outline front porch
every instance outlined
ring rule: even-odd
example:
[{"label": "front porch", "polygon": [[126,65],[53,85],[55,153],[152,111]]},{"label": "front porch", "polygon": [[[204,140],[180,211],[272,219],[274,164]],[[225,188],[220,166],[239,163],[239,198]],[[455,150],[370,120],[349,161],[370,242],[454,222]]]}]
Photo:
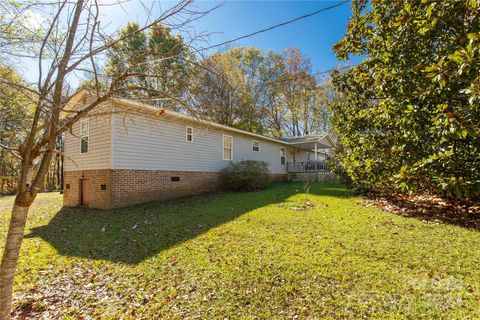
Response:
[{"label": "front porch", "polygon": [[336,175],[329,170],[328,165],[325,161],[309,161],[307,162],[291,162],[287,163],[287,172],[289,181],[336,181],[337,179]]},{"label": "front porch", "polygon": [[[293,161],[287,162],[286,167],[289,181],[331,181],[336,180],[336,176],[329,170],[328,165],[326,161],[329,157],[331,150],[335,148],[334,143],[328,134],[322,135],[311,135],[291,138],[287,140],[294,146],[293,154]],[[307,151],[307,157],[300,157],[298,151]]]}]

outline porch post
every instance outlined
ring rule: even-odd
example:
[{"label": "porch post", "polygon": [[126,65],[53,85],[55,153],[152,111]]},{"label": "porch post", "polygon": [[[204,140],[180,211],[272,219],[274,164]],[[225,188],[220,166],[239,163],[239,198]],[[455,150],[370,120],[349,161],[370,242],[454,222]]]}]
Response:
[{"label": "porch post", "polygon": [[318,156],[317,149],[318,151],[317,144],[316,142],[315,145],[315,150],[314,148],[315,156],[315,161],[318,162]]}]

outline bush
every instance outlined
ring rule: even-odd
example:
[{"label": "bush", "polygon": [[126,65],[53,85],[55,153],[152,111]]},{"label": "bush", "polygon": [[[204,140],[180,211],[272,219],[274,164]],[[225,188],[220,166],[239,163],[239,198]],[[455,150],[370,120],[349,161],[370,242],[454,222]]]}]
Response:
[{"label": "bush", "polygon": [[221,171],[220,178],[222,189],[234,191],[251,191],[264,189],[272,182],[272,178],[268,168],[269,164],[263,161],[244,160],[237,162],[230,162],[229,166]]}]

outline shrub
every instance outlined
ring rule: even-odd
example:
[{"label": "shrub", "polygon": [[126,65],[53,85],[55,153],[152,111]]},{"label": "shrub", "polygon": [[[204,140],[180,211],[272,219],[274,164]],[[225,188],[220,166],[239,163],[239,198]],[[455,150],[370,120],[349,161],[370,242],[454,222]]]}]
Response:
[{"label": "shrub", "polygon": [[237,162],[230,162],[229,166],[221,171],[220,178],[222,189],[234,191],[251,191],[264,189],[271,183],[272,178],[268,168],[269,164],[263,161],[244,160]]}]

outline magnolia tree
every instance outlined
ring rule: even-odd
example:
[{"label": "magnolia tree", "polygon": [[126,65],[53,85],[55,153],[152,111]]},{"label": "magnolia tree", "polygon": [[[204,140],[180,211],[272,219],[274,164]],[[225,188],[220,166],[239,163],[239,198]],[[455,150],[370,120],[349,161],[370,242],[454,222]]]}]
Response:
[{"label": "magnolia tree", "polygon": [[337,154],[340,165],[353,180],[370,187],[406,191],[426,191],[443,194],[455,198],[480,198],[480,1],[429,1],[413,0],[397,1],[379,0],[373,1],[357,0],[352,2],[352,15],[345,36],[333,47],[338,58],[347,59],[352,55],[367,55],[363,62],[343,73],[334,74],[334,82],[344,99],[333,108],[333,123],[343,149]]},{"label": "magnolia tree", "polygon": [[[150,49],[158,50],[157,46],[145,46],[135,53],[138,59],[129,59],[118,72],[103,73],[102,61],[118,48],[119,44],[151,30],[158,31],[160,26],[172,30],[184,30],[189,23],[204,16],[210,11],[198,12],[192,5],[192,0],[183,0],[156,15],[144,5],[146,20],[135,27],[118,32],[107,32],[100,20],[102,10],[111,10],[112,6],[125,4],[125,0],[116,3],[93,0],[67,0],[42,3],[29,2],[15,3],[9,0],[0,4],[0,55],[4,63],[23,61],[35,61],[38,77],[36,83],[28,85],[4,77],[0,78],[0,84],[4,87],[9,87],[31,103],[33,109],[26,136],[21,141],[2,141],[1,148],[18,158],[20,162],[16,195],[6,238],[0,270],[0,320],[9,319],[11,313],[13,281],[29,209],[41,189],[50,163],[56,152],[55,145],[58,137],[68,130],[79,120],[107,100],[115,96],[125,96],[125,92],[140,92],[148,89],[149,94],[157,93],[156,98],[180,101],[181,97],[167,96],[168,92],[161,90],[157,92],[150,86],[146,89],[145,84],[156,80],[160,76],[156,69],[139,67],[147,61],[141,57],[151,57]],[[65,107],[74,93],[68,82],[80,74],[88,74],[94,99],[89,100],[83,109],[66,111]],[[185,55],[182,50],[173,50],[155,54],[157,61],[147,60],[153,64],[177,58],[178,54]],[[127,80],[140,77],[151,80],[143,82]],[[191,42],[199,39],[192,37]]]}]

